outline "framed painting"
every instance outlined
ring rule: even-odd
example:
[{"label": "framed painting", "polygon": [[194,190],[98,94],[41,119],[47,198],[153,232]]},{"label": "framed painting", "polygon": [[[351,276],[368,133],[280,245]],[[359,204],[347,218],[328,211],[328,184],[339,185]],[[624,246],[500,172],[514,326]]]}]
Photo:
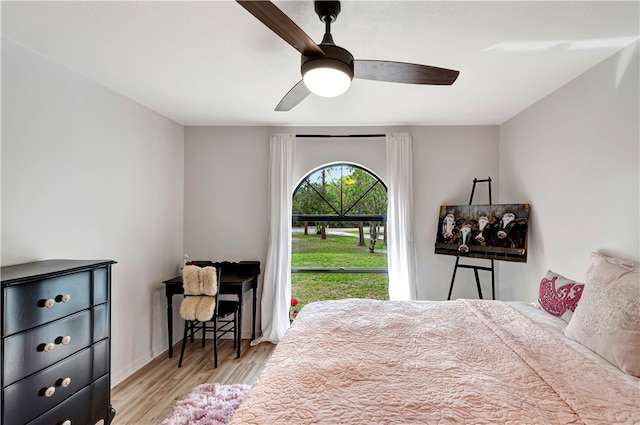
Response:
[{"label": "framed painting", "polygon": [[440,210],[435,249],[435,254],[440,254],[521,262],[526,262],[527,256],[529,213],[530,208],[529,204],[500,204],[496,205],[441,205]]}]

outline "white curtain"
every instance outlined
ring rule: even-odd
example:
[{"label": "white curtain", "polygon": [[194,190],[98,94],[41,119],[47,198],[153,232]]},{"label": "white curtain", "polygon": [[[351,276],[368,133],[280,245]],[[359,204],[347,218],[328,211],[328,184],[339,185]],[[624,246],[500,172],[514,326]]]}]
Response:
[{"label": "white curtain", "polygon": [[267,341],[274,343],[278,343],[290,325],[289,316],[289,310],[291,295],[291,229],[293,170],[296,139],[294,134],[277,134],[270,137],[270,153],[268,191],[268,221],[269,231],[266,264],[264,269],[263,286],[261,305],[261,322],[262,336],[254,341],[252,345]]},{"label": "white curtain", "polygon": [[405,133],[386,135],[386,144],[388,179],[388,192],[387,225],[384,231],[388,232],[387,237],[389,288],[389,299],[394,300],[412,300],[417,298],[413,211],[412,139],[410,135]]}]

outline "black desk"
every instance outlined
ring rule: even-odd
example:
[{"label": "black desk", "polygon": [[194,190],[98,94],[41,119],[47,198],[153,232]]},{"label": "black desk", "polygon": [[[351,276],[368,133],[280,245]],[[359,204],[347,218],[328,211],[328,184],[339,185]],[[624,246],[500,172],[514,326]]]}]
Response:
[{"label": "black desk", "polygon": [[[195,261],[191,263],[201,266],[212,266],[221,268],[222,272],[220,278],[220,294],[232,294],[237,296],[239,301],[239,317],[238,328],[241,336],[242,328],[243,296],[248,290],[252,289],[252,340],[255,339],[256,314],[257,296],[258,277],[260,273],[260,261],[222,262]],[[173,356],[173,306],[172,299],[174,294],[184,294],[182,276],[178,276],[171,279],[164,281],[167,300],[167,315],[169,350],[169,357]],[[241,351],[241,344],[237,343],[237,355],[239,358]]]}]

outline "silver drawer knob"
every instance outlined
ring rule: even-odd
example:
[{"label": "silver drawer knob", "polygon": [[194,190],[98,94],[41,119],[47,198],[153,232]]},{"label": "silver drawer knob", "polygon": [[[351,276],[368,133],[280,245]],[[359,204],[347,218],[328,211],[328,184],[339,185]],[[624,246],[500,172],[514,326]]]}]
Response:
[{"label": "silver drawer knob", "polygon": [[71,341],[71,337],[69,336],[64,336],[61,341],[62,344],[64,345],[68,345]]},{"label": "silver drawer knob", "polygon": [[44,304],[44,305],[46,308],[50,308],[54,306],[55,304],[55,300],[53,299],[47,299]]},{"label": "silver drawer knob", "polygon": [[66,294],[62,296],[61,299],[62,302],[65,303],[69,302],[71,299],[71,298],[70,294]]},{"label": "silver drawer knob", "polygon": [[72,422],[70,420],[66,420],[61,424],[64,425],[72,425]]},{"label": "silver drawer knob", "polygon": [[71,378],[69,377],[65,377],[67,378],[64,378],[61,384],[62,387],[69,387],[71,383]]},{"label": "silver drawer knob", "polygon": [[48,387],[45,391],[44,396],[47,397],[52,397],[55,393],[55,387]]},{"label": "silver drawer knob", "polygon": [[55,344],[53,343],[48,343],[44,346],[44,350],[45,352],[49,352],[51,351],[55,348]]}]

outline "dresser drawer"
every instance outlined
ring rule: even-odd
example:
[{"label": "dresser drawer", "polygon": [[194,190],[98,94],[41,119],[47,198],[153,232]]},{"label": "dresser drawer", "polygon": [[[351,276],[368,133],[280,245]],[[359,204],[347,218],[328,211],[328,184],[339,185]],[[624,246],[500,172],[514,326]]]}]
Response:
[{"label": "dresser drawer", "polygon": [[48,412],[27,424],[29,425],[61,425],[65,424],[76,425],[86,425],[90,423],[92,419],[92,389],[90,385],[83,389]]},{"label": "dresser drawer", "polygon": [[[3,339],[3,385],[7,386],[26,376],[45,368],[90,345],[92,332],[91,310],[86,310],[55,322],[44,325],[19,334]],[[65,337],[70,337],[66,344]]]},{"label": "dresser drawer", "polygon": [[92,323],[93,327],[92,334],[92,342],[95,342],[110,336],[109,319],[109,308],[107,304],[102,304],[92,308]]},{"label": "dresser drawer", "polygon": [[109,341],[110,340],[106,339],[97,343],[92,346],[93,352],[93,358],[92,369],[93,373],[92,380],[94,380],[103,375],[107,374],[110,369],[110,352]]},{"label": "dresser drawer", "polygon": [[95,381],[92,385],[92,405],[93,412],[92,416],[94,423],[97,419],[106,418],[109,416],[113,417],[115,413],[110,403],[110,375],[107,375]]},{"label": "dresser drawer", "polygon": [[[92,379],[92,351],[93,347],[89,347],[58,363],[36,374],[15,383],[4,390],[4,402],[7,407],[3,413],[3,423],[10,424],[19,424],[26,423],[59,404],[79,390],[91,383]],[[108,347],[102,345],[103,352]],[[28,409],[19,407],[28,405]]]},{"label": "dresser drawer", "polygon": [[93,269],[92,305],[94,305],[107,302],[109,298],[109,269],[105,267]]},{"label": "dresser drawer", "polygon": [[91,285],[92,271],[87,271],[65,276],[42,280],[15,286],[4,287],[3,308],[3,336],[7,336],[60,318],[90,307],[91,303]]}]

